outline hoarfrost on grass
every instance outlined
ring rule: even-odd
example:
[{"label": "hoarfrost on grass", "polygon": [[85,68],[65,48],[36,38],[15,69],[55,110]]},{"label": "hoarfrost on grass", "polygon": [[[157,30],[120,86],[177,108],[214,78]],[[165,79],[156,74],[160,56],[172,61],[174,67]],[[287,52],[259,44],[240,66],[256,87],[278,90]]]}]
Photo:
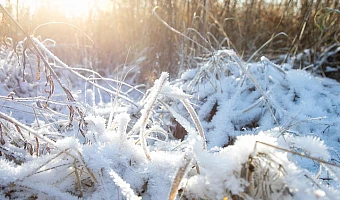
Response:
[{"label": "hoarfrost on grass", "polygon": [[[74,93],[75,101],[67,101],[68,96],[57,84],[53,95],[47,99],[43,90],[50,89],[43,83],[35,80],[34,73],[23,83],[21,69],[15,57],[5,63],[5,58],[0,59],[1,70],[0,79],[4,84],[0,91],[4,105],[1,111],[25,123],[31,124],[32,133],[19,129],[11,122],[1,119],[1,136],[0,179],[1,195],[5,197],[19,198],[35,195],[40,198],[71,199],[81,197],[89,199],[167,199],[178,170],[186,163],[185,157],[189,155],[192,160],[190,168],[181,181],[179,188],[185,198],[221,199],[235,195],[242,198],[265,199],[339,199],[339,170],[324,163],[321,165],[313,160],[306,162],[290,152],[296,152],[326,161],[336,161],[339,150],[338,138],[340,107],[340,84],[327,78],[319,78],[301,70],[294,70],[288,65],[277,66],[263,56],[259,63],[243,63],[234,52],[224,50],[213,52],[212,56],[197,62],[198,67],[182,74],[181,78],[173,82],[168,81],[169,74],[163,73],[142,98],[143,92],[138,92],[139,96],[130,97],[128,91],[117,89],[111,85],[98,86],[95,72],[82,70],[94,79],[86,78],[54,56],[38,39],[34,38],[34,42],[53,60],[60,64],[64,70],[62,80],[69,84],[67,77],[78,77],[69,85]],[[175,140],[171,133],[173,118],[189,133],[181,140]],[[47,143],[34,136],[33,131],[54,142]],[[206,137],[208,148],[204,150],[205,138]],[[192,106],[196,109],[197,115],[191,110]],[[27,111],[27,115],[17,111]],[[106,91],[108,96],[102,97]],[[201,125],[204,131],[199,130]]]}]

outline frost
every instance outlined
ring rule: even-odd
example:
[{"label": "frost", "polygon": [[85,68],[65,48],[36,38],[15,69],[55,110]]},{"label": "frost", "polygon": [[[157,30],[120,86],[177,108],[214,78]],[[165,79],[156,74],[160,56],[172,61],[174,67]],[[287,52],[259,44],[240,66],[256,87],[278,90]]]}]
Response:
[{"label": "frost", "polygon": [[[55,42],[47,40],[42,42],[33,37],[34,42],[54,66],[48,72],[32,68],[31,73],[26,75],[26,83],[22,82],[21,61],[14,55],[11,60],[1,57],[0,92],[3,105],[0,111],[0,198],[19,199],[31,198],[46,199],[170,199],[339,199],[339,148],[340,84],[333,80],[314,76],[303,70],[295,70],[288,64],[278,65],[263,56],[258,63],[247,63],[241,60],[233,50],[218,50],[207,57],[196,61],[197,68],[188,70],[178,79],[170,81],[168,73],[162,73],[151,88],[145,90],[115,79],[116,73],[106,79],[93,70],[68,66],[50,52],[46,45],[53,46]],[[9,49],[0,48],[0,55],[8,54]],[[177,130],[182,136],[181,140],[174,138]],[[27,50],[33,64],[36,58]],[[54,71],[59,77],[49,77]],[[18,43],[20,49],[24,43]]]},{"label": "frost", "polygon": [[110,175],[113,179],[116,185],[120,187],[121,190],[123,195],[129,200],[138,200],[142,198],[136,196],[133,191],[130,187],[130,185],[123,180],[119,175],[112,170],[110,171]]},{"label": "frost", "polygon": [[328,160],[330,159],[330,156],[327,148],[323,141],[322,141],[318,138],[311,136],[306,136],[304,137],[295,137],[293,144],[294,146],[299,148],[309,156],[317,158],[320,158],[327,161]]},{"label": "frost", "polygon": [[70,148],[79,149],[80,147],[80,145],[78,139],[77,139],[73,137],[66,137],[66,138],[59,140],[56,142],[56,146],[60,149],[66,149]]},{"label": "frost", "polygon": [[180,89],[176,87],[170,85],[169,82],[166,82],[162,89],[161,94],[171,97],[179,99],[187,99],[191,98],[191,95],[186,94]]}]

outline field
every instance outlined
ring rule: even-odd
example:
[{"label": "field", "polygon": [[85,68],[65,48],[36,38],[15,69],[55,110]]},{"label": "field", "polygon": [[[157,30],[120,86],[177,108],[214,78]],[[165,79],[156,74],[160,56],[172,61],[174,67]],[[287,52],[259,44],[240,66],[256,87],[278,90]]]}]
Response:
[{"label": "field", "polygon": [[1,6],[0,81],[0,199],[224,199],[340,199],[340,156],[340,120],[340,88],[338,72],[340,64],[339,24],[340,14],[338,1],[286,1],[281,3],[273,1],[245,1],[242,5],[232,1],[111,1],[108,8],[90,6],[86,16],[76,21],[76,13],[72,16],[61,15],[64,11],[45,3],[35,8],[34,14],[24,10],[31,8],[9,1]]}]

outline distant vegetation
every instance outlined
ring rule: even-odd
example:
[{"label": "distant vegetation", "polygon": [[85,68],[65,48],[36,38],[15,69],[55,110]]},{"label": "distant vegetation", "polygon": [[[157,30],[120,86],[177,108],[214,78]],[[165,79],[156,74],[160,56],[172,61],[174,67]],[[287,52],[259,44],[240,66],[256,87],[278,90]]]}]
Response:
[{"label": "distant vegetation", "polygon": [[[27,30],[33,31],[40,24],[51,22],[66,22],[74,25],[81,29],[94,41],[94,45],[78,30],[69,26],[61,24],[53,24],[41,27],[36,30],[35,35],[56,40],[57,46],[52,50],[68,64],[83,64],[98,68],[110,68],[114,70],[117,66],[125,63],[132,64],[138,59],[138,64],[149,77],[158,76],[161,71],[169,71],[171,75],[176,75],[180,68],[191,68],[194,63],[187,63],[187,57],[191,58],[210,53],[212,49],[233,48],[242,58],[248,58],[266,42],[271,41],[261,50],[261,54],[273,58],[283,54],[295,54],[309,48],[315,52],[320,52],[323,48],[339,42],[340,32],[340,15],[334,11],[340,8],[339,0],[287,0],[283,1],[267,0],[246,0],[241,2],[236,0],[128,0],[121,1],[117,0],[108,1],[108,6],[104,10],[94,5],[83,18],[68,18],[63,10],[50,5],[48,1],[38,6],[33,15],[23,6],[22,0],[18,0],[18,22]],[[1,34],[14,38],[18,36],[14,27],[6,32],[3,19]],[[6,7],[15,17],[17,10],[16,1],[9,0]],[[170,27],[187,36],[187,39],[179,34],[174,34]],[[274,38],[272,37],[281,32],[287,33]]]}]

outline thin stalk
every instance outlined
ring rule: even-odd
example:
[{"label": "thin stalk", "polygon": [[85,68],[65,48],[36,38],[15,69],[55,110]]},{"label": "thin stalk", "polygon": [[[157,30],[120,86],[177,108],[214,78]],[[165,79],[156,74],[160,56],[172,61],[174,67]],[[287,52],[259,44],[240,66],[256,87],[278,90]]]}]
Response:
[{"label": "thin stalk", "polygon": [[177,172],[173,182],[171,186],[169,198],[167,199],[171,200],[175,200],[176,198],[177,192],[178,194],[178,189],[183,178],[188,168],[190,163],[191,163],[192,158],[185,158],[186,161],[184,166],[180,167]]},{"label": "thin stalk", "polygon": [[264,145],[280,150],[293,154],[306,158],[316,161],[320,163],[332,166],[339,168],[340,168],[340,165],[337,165],[333,163],[328,162],[318,158],[316,158],[309,156],[296,152],[295,152],[291,150],[280,147],[266,143],[260,141],[256,141],[255,147],[256,149],[256,144],[258,143]]},{"label": "thin stalk", "polygon": [[189,101],[190,100],[185,99],[183,100],[181,100],[181,101],[189,113],[195,124],[198,132],[201,137],[202,137],[203,141],[203,149],[205,149],[207,148],[206,144],[206,140],[204,132],[201,124],[197,114],[196,113],[194,109],[191,105]]}]

